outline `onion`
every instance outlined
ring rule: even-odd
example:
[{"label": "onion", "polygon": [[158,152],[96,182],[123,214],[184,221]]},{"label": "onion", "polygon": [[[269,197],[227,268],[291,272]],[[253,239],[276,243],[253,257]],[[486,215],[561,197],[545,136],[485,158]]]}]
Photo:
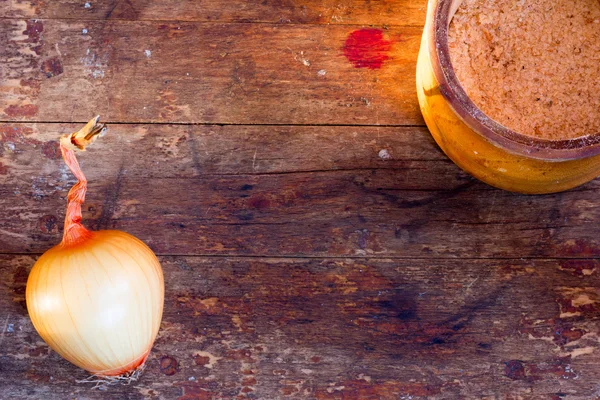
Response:
[{"label": "onion", "polygon": [[34,327],[46,343],[65,359],[101,378],[118,379],[133,377],[142,370],[160,327],[164,300],[164,285],[161,267],[154,253],[142,242],[135,237],[121,231],[111,230],[91,232],[81,225],[81,206],[85,197],[87,182],[77,162],[74,151],[78,149],[82,151],[99,136],[104,134],[106,127],[98,123],[99,115],[78,132],[61,137],[60,146],[64,160],[79,181],[69,192],[62,242],[45,253],[37,260],[30,273],[26,289],[27,308]]}]

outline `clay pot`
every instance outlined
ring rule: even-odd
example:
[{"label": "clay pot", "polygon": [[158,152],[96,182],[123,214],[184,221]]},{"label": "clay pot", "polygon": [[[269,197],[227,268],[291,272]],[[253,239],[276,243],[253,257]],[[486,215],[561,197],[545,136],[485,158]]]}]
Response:
[{"label": "clay pot", "polygon": [[533,194],[549,193],[567,190],[588,182],[600,174],[600,133],[569,140],[543,140],[520,134],[505,127],[485,115],[472,101],[461,86],[451,64],[448,43],[448,32],[449,24],[462,0],[429,0],[426,25],[423,33],[417,68],[417,91],[422,114],[433,137],[450,159],[471,175],[493,186],[510,191]]}]

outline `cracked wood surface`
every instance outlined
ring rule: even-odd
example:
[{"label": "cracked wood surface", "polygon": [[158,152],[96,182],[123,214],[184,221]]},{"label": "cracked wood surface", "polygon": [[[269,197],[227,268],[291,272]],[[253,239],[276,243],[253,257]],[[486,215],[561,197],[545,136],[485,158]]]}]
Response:
[{"label": "cracked wood surface", "polygon": [[[0,2],[0,124],[0,396],[4,399],[357,399],[592,399],[600,397],[599,333],[600,327],[598,180],[562,194],[526,196],[496,190],[469,177],[444,156],[423,126],[414,90],[414,69],[426,3],[422,1],[110,1],[20,1]],[[90,182],[83,222],[92,229],[117,228],[138,236],[160,255],[166,282],[165,317],[145,374],[135,384],[92,391],[92,385],[75,383],[87,375],[50,351],[32,328],[24,303],[25,282],[36,257],[60,240],[68,189],[75,181],[59,157],[58,136],[75,130],[97,112],[110,124],[108,134],[78,158]],[[349,39],[373,39],[379,50],[371,52],[360,42],[346,52]]]}]

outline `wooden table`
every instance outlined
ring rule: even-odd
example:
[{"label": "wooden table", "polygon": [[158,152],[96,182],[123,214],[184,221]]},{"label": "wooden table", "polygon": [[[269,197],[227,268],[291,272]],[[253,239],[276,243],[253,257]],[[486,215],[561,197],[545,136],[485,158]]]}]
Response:
[{"label": "wooden table", "polygon": [[[496,190],[466,175],[442,154],[424,127],[415,95],[415,64],[425,12],[426,0],[251,0],[179,0],[71,1],[18,0],[0,2],[0,183],[0,398],[5,399],[436,399],[592,399],[600,397],[600,235],[600,180],[560,195],[526,196]],[[31,326],[24,297],[27,274],[37,256],[60,241],[67,191],[75,181],[58,155],[57,137],[77,129],[96,113],[109,123],[109,134],[79,157],[90,184],[83,220],[93,229],[121,229],[140,237],[160,256],[167,284],[163,324],[143,377],[133,385],[92,390],[93,385],[74,382],[88,375],[51,352]]]}]

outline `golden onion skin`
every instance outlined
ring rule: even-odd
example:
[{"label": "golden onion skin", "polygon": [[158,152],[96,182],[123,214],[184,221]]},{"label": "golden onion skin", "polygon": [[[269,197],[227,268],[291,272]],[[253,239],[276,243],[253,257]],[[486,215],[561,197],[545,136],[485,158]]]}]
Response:
[{"label": "golden onion skin", "polygon": [[33,266],[28,279],[26,290],[27,308],[35,329],[49,346],[65,359],[97,376],[115,376],[132,372],[145,363],[160,327],[164,301],[164,283],[162,269],[156,256],[142,241],[124,232],[113,230],[91,232],[80,241],[70,244],[61,243],[44,253]]}]

